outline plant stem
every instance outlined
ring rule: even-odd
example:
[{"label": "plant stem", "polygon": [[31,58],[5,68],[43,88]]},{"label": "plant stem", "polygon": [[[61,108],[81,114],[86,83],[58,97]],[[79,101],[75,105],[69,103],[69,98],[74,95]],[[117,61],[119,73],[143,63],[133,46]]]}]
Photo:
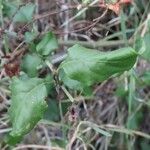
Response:
[{"label": "plant stem", "polygon": [[3,15],[3,9],[2,0],[0,0],[0,17],[1,27],[4,28],[4,24]]},{"label": "plant stem", "polygon": [[[121,45],[125,45],[126,43],[126,41],[124,40],[116,40],[106,41],[102,40],[94,42],[81,41],[71,40],[65,41],[59,40],[59,42],[58,40],[59,44],[68,45],[66,46],[71,46],[75,44],[78,44],[92,48],[104,47],[108,47]],[[130,44],[132,44],[132,41],[129,41]]]}]

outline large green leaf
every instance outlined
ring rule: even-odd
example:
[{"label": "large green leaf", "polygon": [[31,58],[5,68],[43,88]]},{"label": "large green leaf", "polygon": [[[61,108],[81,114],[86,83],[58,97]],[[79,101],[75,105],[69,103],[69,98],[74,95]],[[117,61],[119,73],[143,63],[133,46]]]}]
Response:
[{"label": "large green leaf", "polygon": [[43,38],[40,42],[36,47],[37,52],[40,53],[40,54],[46,56],[44,55],[48,55],[53,51],[58,48],[58,44],[57,40],[55,36],[52,32],[48,32]]},{"label": "large green leaf", "polygon": [[59,78],[63,81],[65,85],[69,87],[70,89],[74,89],[83,90],[83,86],[82,83],[79,82],[79,81],[72,79],[67,75],[65,73],[63,69],[60,69],[59,74]]},{"label": "large green leaf", "polygon": [[90,49],[85,48],[79,45],[75,45],[68,50],[68,56],[66,60],[62,63],[61,64],[59,68],[60,75],[60,79],[68,86],[73,89],[81,89],[81,87],[86,87],[91,85],[94,83],[103,81],[107,79],[113,75],[117,73],[120,74],[127,70],[131,69],[135,63],[136,61],[137,54],[133,49],[129,47],[125,48],[121,48],[121,49],[109,52],[100,52],[96,50]]},{"label": "large green leaf", "polygon": [[35,7],[35,5],[31,3],[27,4],[26,5],[21,7],[15,15],[13,19],[13,22],[19,22],[23,23],[31,21],[32,19]]},{"label": "large green leaf", "polygon": [[12,80],[10,87],[12,96],[11,99],[11,105],[9,110],[9,114],[12,125],[12,130],[8,138],[8,143],[12,144],[16,144],[17,142],[21,140],[21,138],[31,130],[43,116],[47,108],[47,105],[45,99],[47,95],[47,92],[44,81],[42,79],[36,78],[24,78],[20,79],[16,77],[15,76]]},{"label": "large green leaf", "polygon": [[42,59],[36,54],[26,54],[23,58],[21,65],[22,70],[26,73],[27,73],[29,77],[34,77],[38,75],[38,68],[42,63]]}]

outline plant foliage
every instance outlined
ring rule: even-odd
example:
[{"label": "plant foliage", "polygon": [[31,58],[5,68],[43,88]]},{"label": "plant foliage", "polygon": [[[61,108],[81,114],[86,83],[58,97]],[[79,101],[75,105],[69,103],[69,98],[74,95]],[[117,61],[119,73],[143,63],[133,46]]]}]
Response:
[{"label": "plant foliage", "polygon": [[68,58],[63,62],[59,68],[60,70],[60,77],[64,83],[65,84],[69,87],[75,89],[83,88],[84,87],[89,86],[97,82],[101,82],[107,79],[113,75],[116,74],[120,74],[132,68],[136,61],[137,55],[136,51],[130,47],[122,48],[121,49],[109,52],[98,52],[100,51],[85,48],[79,45],[75,45],[68,50]]},{"label": "plant foliage", "polygon": [[16,144],[16,142],[20,141],[22,137],[30,131],[37,123],[43,116],[43,115],[47,108],[47,105],[45,99],[47,95],[47,92],[45,84],[43,80],[38,78],[20,78],[14,77],[10,86],[11,92],[12,92],[11,101],[11,106],[9,110],[9,114],[12,124],[12,131],[10,132],[8,142],[11,144]]}]

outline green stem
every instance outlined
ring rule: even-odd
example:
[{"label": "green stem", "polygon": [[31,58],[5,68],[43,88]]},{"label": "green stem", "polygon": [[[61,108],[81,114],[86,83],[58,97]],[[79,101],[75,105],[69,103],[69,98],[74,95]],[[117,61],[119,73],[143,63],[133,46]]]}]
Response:
[{"label": "green stem", "polygon": [[1,27],[4,28],[4,24],[3,15],[3,7],[2,0],[0,0],[0,17]]},{"label": "green stem", "polygon": [[[125,45],[126,43],[126,41],[124,40],[114,40],[108,41],[104,40],[96,41],[97,42],[92,41],[88,42],[90,41],[81,41],[71,40],[65,41],[59,40],[59,44],[68,45],[66,46],[71,46],[75,44],[80,44],[80,45],[89,47],[93,48],[104,47],[108,47],[121,45]],[[128,42],[131,44],[132,44],[132,42]]]},{"label": "green stem", "polygon": [[123,36],[123,40],[125,41],[125,45],[128,46],[128,41],[126,33],[126,18],[124,17],[126,17],[122,9],[121,12],[121,16],[120,14],[121,22],[121,28]]}]

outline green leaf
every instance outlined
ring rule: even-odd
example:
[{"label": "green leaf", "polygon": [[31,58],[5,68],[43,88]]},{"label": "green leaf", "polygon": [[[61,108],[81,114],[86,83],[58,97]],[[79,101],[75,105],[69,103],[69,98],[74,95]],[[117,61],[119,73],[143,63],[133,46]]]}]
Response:
[{"label": "green leaf", "polygon": [[37,34],[33,32],[25,32],[25,36],[24,36],[26,44],[27,43],[31,43],[33,41]]},{"label": "green leaf", "polygon": [[35,7],[35,5],[31,3],[30,3],[26,4],[26,5],[21,7],[16,14],[13,19],[13,22],[19,22],[23,23],[30,22],[32,19]]},{"label": "green leaf", "polygon": [[8,2],[2,1],[3,5],[3,10],[4,16],[12,17],[15,13],[17,11],[17,7],[14,3],[10,2]]},{"label": "green leaf", "polygon": [[149,140],[145,139],[142,139],[140,143],[141,149],[142,150],[150,150],[150,147]]},{"label": "green leaf", "polygon": [[91,85],[97,82],[101,82],[107,79],[113,75],[116,74],[120,74],[127,70],[131,69],[135,63],[136,61],[137,54],[133,49],[129,47],[109,52],[100,52],[96,50],[90,49],[85,48],[79,45],[75,45],[68,50],[68,56],[66,60],[62,63],[61,64],[59,68],[59,72],[61,73],[60,78],[64,83],[66,85],[71,88],[77,89],[82,87],[86,87]]},{"label": "green leaf", "polygon": [[128,128],[130,129],[134,129],[134,130],[138,129],[138,128],[142,122],[142,118],[144,117],[142,113],[143,112],[139,112],[133,115],[135,116],[132,116],[132,115],[128,117],[127,124]]},{"label": "green leaf", "polygon": [[68,141],[63,138],[64,139],[51,139],[52,146],[64,148],[62,149],[65,149],[68,143]]},{"label": "green leaf", "polygon": [[44,115],[44,119],[52,121],[56,121],[54,122],[59,121],[60,117],[59,114],[59,109],[58,105],[57,100],[49,100],[48,103],[48,108]]},{"label": "green leaf", "polygon": [[54,81],[52,75],[50,75],[48,74],[45,78],[44,80],[47,91],[48,94],[52,93],[54,89]]},{"label": "green leaf", "polygon": [[71,107],[72,103],[71,101],[67,101],[67,102],[62,101],[61,104],[62,114],[65,115],[68,111],[69,107]]},{"label": "green leaf", "polygon": [[126,97],[128,93],[129,92],[125,90],[124,86],[120,85],[119,85],[116,90],[115,92],[116,96],[117,96],[123,99],[126,98]]},{"label": "green leaf", "polygon": [[141,78],[144,83],[144,85],[150,85],[150,71],[146,71],[142,76]]},{"label": "green leaf", "polygon": [[76,80],[72,80],[74,79],[68,78],[70,77],[66,75],[63,69],[62,68],[59,72],[59,78],[63,81],[65,85],[69,87],[71,89],[83,90],[82,84],[78,81]]},{"label": "green leaf", "polygon": [[150,61],[150,49],[149,45],[150,41],[150,33],[147,33],[141,40],[142,44],[141,45],[140,51],[144,51],[141,55],[143,58],[149,61]]},{"label": "green leaf", "polygon": [[57,40],[55,36],[52,32],[48,32],[43,38],[40,42],[36,47],[37,52],[40,54],[46,56],[44,55],[48,55],[53,51],[58,48],[58,44]]},{"label": "green leaf", "polygon": [[38,75],[38,67],[42,64],[42,60],[38,55],[34,54],[26,54],[23,59],[21,65],[22,70],[26,73],[27,73],[29,77],[34,77]]},{"label": "green leaf", "polygon": [[15,144],[21,140],[23,136],[29,132],[31,130],[32,130],[37,123],[43,116],[43,115],[47,108],[47,105],[45,99],[47,95],[46,86],[45,88],[44,82],[42,79],[36,78],[28,78],[20,79],[16,77],[15,76],[12,80],[10,87],[11,93],[12,94],[11,99],[11,105],[9,110],[9,114],[12,125],[12,130],[9,135],[8,140],[7,142],[10,144]]}]

